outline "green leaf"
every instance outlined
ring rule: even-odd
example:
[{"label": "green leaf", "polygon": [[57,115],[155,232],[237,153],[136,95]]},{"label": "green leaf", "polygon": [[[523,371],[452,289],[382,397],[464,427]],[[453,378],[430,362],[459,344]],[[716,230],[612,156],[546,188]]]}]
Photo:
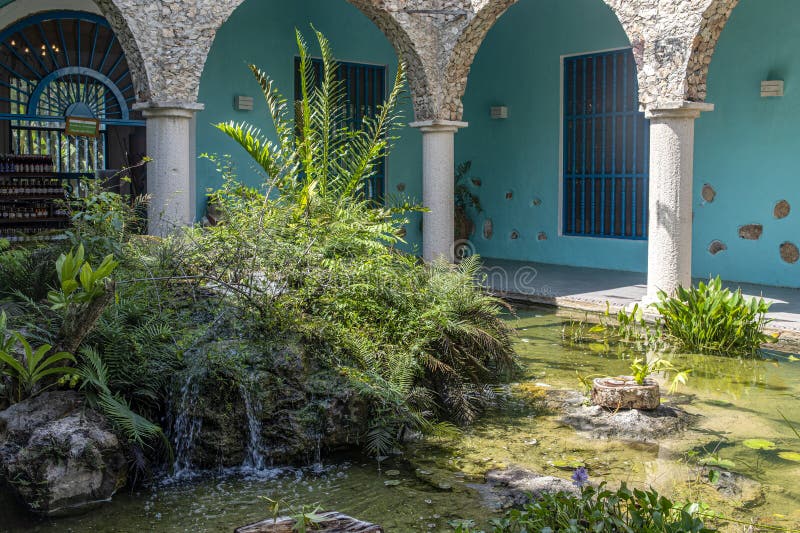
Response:
[{"label": "green leaf", "polygon": [[746,447],[756,450],[772,450],[776,448],[776,444],[770,441],[762,439],[747,439],[741,443]]}]

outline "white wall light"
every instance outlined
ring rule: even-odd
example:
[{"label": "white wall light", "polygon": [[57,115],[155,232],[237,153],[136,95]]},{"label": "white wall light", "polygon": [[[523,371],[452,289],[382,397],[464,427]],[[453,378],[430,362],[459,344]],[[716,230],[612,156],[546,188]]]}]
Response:
[{"label": "white wall light", "polygon": [[774,97],[780,97],[784,96],[784,80],[768,80],[766,81],[761,81],[761,98]]},{"label": "white wall light", "polygon": [[508,119],[508,106],[491,106],[490,111],[491,119],[496,120]]},{"label": "white wall light", "polygon": [[252,111],[254,108],[254,98],[249,96],[237,95],[234,100],[234,106],[235,110],[242,111]]}]

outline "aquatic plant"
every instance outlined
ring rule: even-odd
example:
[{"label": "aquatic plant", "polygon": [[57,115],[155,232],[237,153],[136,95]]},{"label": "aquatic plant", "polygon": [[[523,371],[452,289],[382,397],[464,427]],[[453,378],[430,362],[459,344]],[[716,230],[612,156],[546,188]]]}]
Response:
[{"label": "aquatic plant", "polygon": [[654,373],[663,372],[674,372],[669,391],[671,394],[675,392],[679,385],[685,385],[688,379],[688,375],[693,371],[691,369],[683,370],[679,370],[669,361],[660,357],[656,356],[651,358],[635,358],[631,364],[630,367],[634,381],[639,385],[644,385],[647,378]]},{"label": "aquatic plant", "polygon": [[[699,503],[678,504],[652,490],[629,489],[624,482],[618,490],[609,490],[603,482],[598,488],[586,483],[581,485],[580,494],[561,492],[553,494],[544,494],[541,498],[518,509],[511,510],[501,519],[490,520],[494,533],[520,533],[528,531],[553,531],[577,533],[587,531],[634,531],[638,533],[703,533],[715,531],[704,523],[703,517],[709,514],[707,506]],[[469,523],[459,524],[461,533],[474,531]]]},{"label": "aquatic plant", "polygon": [[744,298],[740,288],[733,292],[723,287],[721,278],[717,277],[706,283],[701,282],[695,287],[685,288],[679,287],[675,296],[671,297],[662,291],[658,296],[660,300],[653,305],[660,315],[659,322],[669,340],[683,350],[731,356],[754,356],[762,344],[775,341],[776,337],[765,334],[764,330],[771,320],[765,317],[771,305],[762,298]]}]

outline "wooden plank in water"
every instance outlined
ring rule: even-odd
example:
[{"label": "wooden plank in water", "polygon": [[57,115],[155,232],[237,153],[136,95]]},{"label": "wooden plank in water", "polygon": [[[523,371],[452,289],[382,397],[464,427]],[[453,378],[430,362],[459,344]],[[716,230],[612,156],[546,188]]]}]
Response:
[{"label": "wooden plank in water", "polygon": [[[380,526],[361,521],[340,513],[334,512],[318,513],[325,518],[313,531],[320,533],[383,533],[383,529]],[[234,533],[293,533],[294,519],[290,517],[280,517],[276,519],[269,519],[235,529]]]}]

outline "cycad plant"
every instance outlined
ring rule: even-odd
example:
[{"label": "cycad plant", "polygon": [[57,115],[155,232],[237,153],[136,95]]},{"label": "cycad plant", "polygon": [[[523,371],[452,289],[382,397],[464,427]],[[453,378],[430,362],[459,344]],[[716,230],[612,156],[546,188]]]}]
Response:
[{"label": "cycad plant", "polygon": [[296,31],[298,51],[301,100],[297,104],[293,120],[289,114],[294,109],[278,91],[272,79],[255,65],[249,67],[262,89],[276,134],[274,142],[257,127],[246,123],[221,123],[216,126],[244,148],[264,171],[284,203],[294,206],[296,215],[308,217],[314,209],[335,208],[344,204],[367,201],[361,193],[365,181],[373,175],[392,142],[394,129],[398,126],[397,103],[403,89],[404,67],[399,65],[394,85],[385,102],[380,106],[375,117],[364,117],[360,129],[348,127],[348,108],[344,83],[337,76],[338,67],[329,42],[321,33],[314,30],[321,51],[322,73],[318,80],[307,43],[300,32]]}]

